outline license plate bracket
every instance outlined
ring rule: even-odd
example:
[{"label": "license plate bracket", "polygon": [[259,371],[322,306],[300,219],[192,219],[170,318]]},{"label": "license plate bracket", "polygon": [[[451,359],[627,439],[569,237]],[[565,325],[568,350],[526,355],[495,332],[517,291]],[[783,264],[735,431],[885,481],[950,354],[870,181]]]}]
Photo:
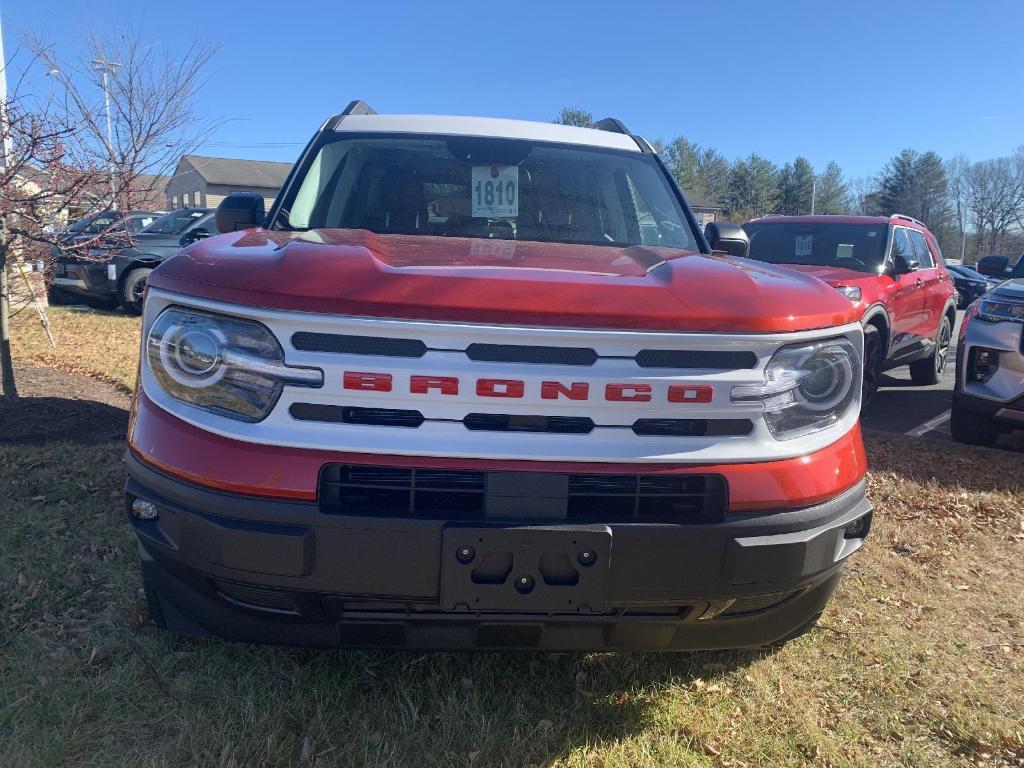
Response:
[{"label": "license plate bracket", "polygon": [[513,527],[448,527],[442,537],[441,601],[443,610],[456,611],[599,613],[607,609],[607,586],[613,534],[608,526],[517,526]]}]

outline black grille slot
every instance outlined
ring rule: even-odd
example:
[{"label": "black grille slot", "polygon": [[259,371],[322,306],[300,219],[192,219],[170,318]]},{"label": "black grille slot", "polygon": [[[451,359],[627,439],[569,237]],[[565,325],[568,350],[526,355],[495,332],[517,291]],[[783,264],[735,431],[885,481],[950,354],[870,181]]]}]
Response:
[{"label": "black grille slot", "polygon": [[289,412],[296,420],[380,426],[393,426],[411,428],[418,428],[425,420],[420,412],[412,410],[355,407],[305,403],[294,403],[289,407]]},{"label": "black grille slot", "polygon": [[740,615],[766,609],[780,604],[796,593],[792,591],[761,594],[739,598],[728,608],[719,615],[722,616],[731,616]]},{"label": "black grille slot", "polygon": [[521,432],[572,434],[588,434],[594,429],[594,423],[589,417],[541,416],[499,414],[470,413],[462,421],[468,429],[478,431]]},{"label": "black grille slot", "polygon": [[746,419],[716,419],[712,420],[696,419],[665,419],[640,419],[634,423],[632,429],[635,434],[645,436],[730,436],[748,435],[753,429],[753,423]]},{"label": "black grille slot", "polygon": [[484,517],[484,474],[480,472],[427,469],[412,469],[351,465],[327,465],[321,473],[320,488],[321,511],[330,514],[362,515],[388,517],[415,517],[429,519],[472,520]]},{"label": "black grille slot", "polygon": [[727,490],[724,478],[717,475],[571,475],[569,483],[569,498],[568,517],[580,521],[631,521],[689,523],[721,522],[727,507]]},{"label": "black grille slot", "polygon": [[227,581],[219,579],[211,579],[214,587],[220,594],[233,602],[243,604],[250,607],[279,612],[295,613],[296,609],[288,592],[278,589]]},{"label": "black grille slot", "polygon": [[417,358],[423,357],[427,350],[426,344],[419,340],[408,339],[302,332],[298,332],[292,335],[292,344],[297,350],[330,353],[381,356]]},{"label": "black grille slot", "polygon": [[639,367],[650,368],[735,370],[752,369],[756,367],[758,359],[755,353],[747,351],[683,350],[642,350],[635,358]]},{"label": "black grille slot", "polygon": [[[325,466],[321,474],[319,492],[321,512],[335,514],[467,521],[487,519],[487,473],[481,471],[405,468],[332,464]],[[728,505],[728,494],[725,479],[717,475],[670,474],[652,475],[622,475],[580,474],[568,476],[565,514],[568,520],[582,523],[617,522],[656,522],[687,524],[722,522]],[[519,473],[500,473],[507,487],[508,476]],[[530,488],[523,488],[524,498],[528,498]],[[525,483],[531,473],[522,473]]]},{"label": "black grille slot", "polygon": [[592,366],[599,357],[595,350],[588,348],[551,347],[516,345],[504,345],[473,343],[466,348],[466,356],[475,361],[553,364],[584,366]]}]

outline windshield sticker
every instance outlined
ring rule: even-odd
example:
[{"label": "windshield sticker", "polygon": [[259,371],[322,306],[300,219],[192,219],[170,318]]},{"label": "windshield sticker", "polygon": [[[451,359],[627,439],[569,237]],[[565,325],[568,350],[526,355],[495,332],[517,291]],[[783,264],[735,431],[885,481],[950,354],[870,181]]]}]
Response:
[{"label": "windshield sticker", "polygon": [[477,258],[511,261],[515,258],[516,245],[514,241],[495,239],[473,239],[470,244],[470,255]]},{"label": "windshield sticker", "polygon": [[471,184],[471,216],[477,218],[495,218],[518,217],[518,194],[519,174],[518,166],[474,166],[472,167]]},{"label": "windshield sticker", "polygon": [[813,235],[795,235],[795,257],[806,257],[812,255],[812,251]]}]

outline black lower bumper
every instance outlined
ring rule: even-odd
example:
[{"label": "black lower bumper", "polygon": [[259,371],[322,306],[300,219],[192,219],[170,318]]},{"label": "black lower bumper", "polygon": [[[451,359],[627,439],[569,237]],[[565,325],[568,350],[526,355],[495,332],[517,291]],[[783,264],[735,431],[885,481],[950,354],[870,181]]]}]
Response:
[{"label": "black lower bumper", "polygon": [[117,279],[111,279],[108,273],[108,263],[99,261],[94,262],[82,261],[63,261],[54,266],[54,272],[53,283],[54,287],[71,293],[100,298],[110,298],[116,296]]},{"label": "black lower bumper", "polygon": [[130,517],[137,534],[147,594],[156,620],[177,631],[244,641],[293,645],[409,648],[575,650],[628,649],[671,650],[752,647],[770,644],[798,632],[820,614],[840,578],[843,560],[862,545],[870,527],[871,510],[863,483],[829,502],[801,510],[729,517],[717,524],[520,525],[513,522],[468,526],[443,521],[326,515],[316,503],[256,499],[202,489],[161,474],[129,456],[128,504],[139,498],[155,503],[160,515],[151,521]]},{"label": "black lower bumper", "polygon": [[954,391],[953,396],[953,408],[984,418],[989,419],[997,426],[1008,429],[1024,429],[1024,396],[1008,402],[999,401]]}]

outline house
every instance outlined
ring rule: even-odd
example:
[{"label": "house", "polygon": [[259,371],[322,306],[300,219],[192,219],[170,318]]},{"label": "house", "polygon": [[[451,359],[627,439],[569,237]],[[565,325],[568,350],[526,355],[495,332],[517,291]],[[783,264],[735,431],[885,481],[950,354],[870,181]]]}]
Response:
[{"label": "house", "polygon": [[702,229],[707,223],[717,221],[720,216],[724,206],[723,205],[699,198],[689,192],[684,192],[684,196],[691,208],[698,223]]},{"label": "house", "polygon": [[207,157],[196,155],[183,155],[179,161],[175,170],[166,187],[166,206],[171,210],[183,207],[216,207],[222,199],[232,192],[256,192],[264,197],[265,209],[269,209],[293,164],[288,163]]}]

